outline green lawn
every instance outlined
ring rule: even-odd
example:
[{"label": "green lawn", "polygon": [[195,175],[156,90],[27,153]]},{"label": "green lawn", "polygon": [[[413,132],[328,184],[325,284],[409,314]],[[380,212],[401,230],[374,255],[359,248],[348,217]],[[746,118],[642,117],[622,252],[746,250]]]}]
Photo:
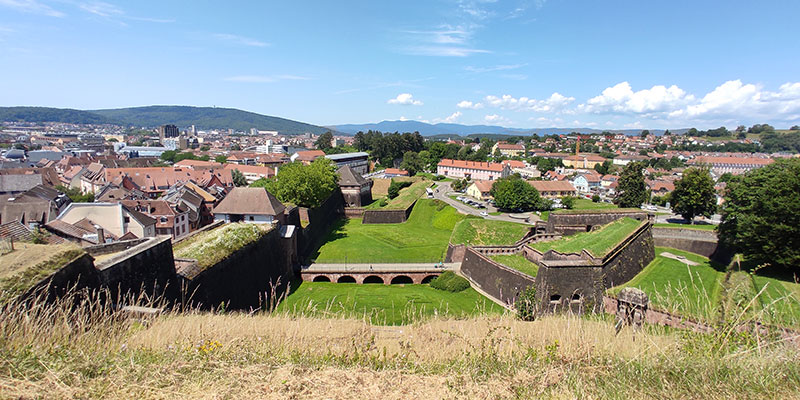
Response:
[{"label": "green lawn", "polygon": [[[720,299],[724,276],[723,267],[712,263],[705,257],[691,253],[671,248],[655,247],[656,258],[630,281],[620,286],[610,289],[611,293],[616,294],[624,287],[636,287],[646,292],[649,296],[651,305],[655,308],[707,321],[711,321],[715,316]],[[700,264],[695,266],[689,266],[681,261],[661,256],[662,251],[685,257],[690,260]]]},{"label": "green lawn", "polygon": [[528,260],[521,254],[516,254],[514,255],[498,255],[490,256],[491,259],[510,268],[517,270],[532,277],[536,277],[538,270],[538,266],[534,263]]},{"label": "green lawn", "polygon": [[399,194],[396,198],[389,200],[387,206],[383,209],[406,209],[415,201],[426,194],[426,188],[432,183],[429,181],[424,180],[413,183],[412,185],[401,190]]},{"label": "green lawn", "polygon": [[482,245],[510,245],[521,239],[529,231],[530,226],[522,224],[504,221],[473,218],[467,218],[457,224],[450,239],[450,243],[455,244]]},{"label": "green lawn", "polygon": [[345,284],[322,282],[302,282],[298,288],[277,307],[277,313],[284,312],[293,315],[302,315],[319,317],[348,318],[365,318],[373,324],[384,325],[397,325],[408,324],[423,318],[437,315],[459,318],[482,314],[500,314],[504,312],[503,308],[484,297],[471,288],[455,293],[435,289],[426,284],[393,285],[371,284]]},{"label": "green lawn", "polygon": [[612,203],[598,202],[593,202],[592,200],[583,198],[574,198],[573,210],[601,209],[616,208],[618,207]]},{"label": "green lawn", "polygon": [[748,274],[752,280],[755,294],[759,293],[763,288],[764,290],[759,298],[757,305],[760,312],[759,317],[766,323],[795,327],[800,326],[800,285],[796,283],[784,281],[769,277]]},{"label": "green lawn", "polygon": [[603,257],[621,241],[640,226],[641,222],[631,218],[626,217],[617,220],[606,225],[595,231],[575,234],[555,241],[530,244],[530,246],[542,252],[552,249],[564,253],[568,253],[572,252],[577,253],[584,249],[588,251],[593,255],[597,257]]},{"label": "green lawn", "polygon": [[457,222],[465,218],[453,208],[438,200],[420,199],[415,205],[407,222],[398,224],[362,224],[362,220],[356,218],[339,220],[328,235],[323,239],[323,243],[311,258],[321,263],[377,263],[384,262],[388,263],[419,262],[437,262],[443,260],[451,233]]},{"label": "green lawn", "polygon": [[678,228],[689,229],[702,230],[713,231],[716,227],[716,225],[708,225],[704,224],[698,225],[697,224],[693,225],[686,224],[668,223],[656,223],[653,227],[664,228]]}]

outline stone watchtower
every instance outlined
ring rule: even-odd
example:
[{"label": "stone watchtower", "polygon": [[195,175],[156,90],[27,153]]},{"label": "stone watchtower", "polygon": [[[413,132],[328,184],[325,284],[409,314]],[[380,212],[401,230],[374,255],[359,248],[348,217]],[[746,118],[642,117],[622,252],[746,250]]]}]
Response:
[{"label": "stone watchtower", "polygon": [[344,200],[345,207],[360,207],[372,202],[371,188],[373,183],[372,180],[364,178],[361,174],[356,173],[350,166],[346,165],[338,168],[339,179],[338,184],[341,190]]}]

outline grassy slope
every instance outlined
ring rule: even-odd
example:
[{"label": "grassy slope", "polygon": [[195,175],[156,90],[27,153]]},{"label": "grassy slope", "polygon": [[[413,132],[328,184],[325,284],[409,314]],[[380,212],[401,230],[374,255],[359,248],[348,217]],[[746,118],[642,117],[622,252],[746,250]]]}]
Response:
[{"label": "grassy slope", "polygon": [[278,306],[277,311],[295,315],[366,319],[372,324],[385,325],[399,325],[411,323],[422,318],[436,315],[455,317],[463,317],[487,313],[496,314],[502,313],[504,309],[470,288],[461,292],[453,293],[432,288],[428,285],[416,285],[346,284],[315,282],[304,282]]},{"label": "grassy slope", "polygon": [[543,252],[552,249],[563,253],[574,252],[579,252],[584,248],[597,257],[602,257],[610,250],[639,226],[641,222],[631,218],[625,217],[608,224],[595,231],[575,234],[555,241],[538,243],[531,244],[531,247]]},{"label": "grassy slope", "polygon": [[482,245],[495,245],[512,244],[521,239],[528,231],[530,227],[525,225],[511,222],[494,220],[471,218],[467,218],[457,224],[450,239],[450,243],[457,244]]},{"label": "grassy slope", "polygon": [[213,265],[224,259],[237,250],[259,239],[273,227],[263,224],[231,223],[208,231],[197,234],[173,246],[174,257],[197,259],[200,266],[205,268]]},{"label": "grassy slope", "polygon": [[[721,284],[724,278],[724,273],[720,267],[712,264],[707,258],[691,253],[670,248],[656,247],[656,259],[630,281],[620,286],[610,289],[611,293],[618,293],[622,287],[634,287],[644,290],[650,298],[651,304],[656,308],[709,321],[714,317],[721,292]],[[669,252],[699,263],[695,266],[688,266],[680,261],[660,256],[661,252]]]},{"label": "grassy slope", "polygon": [[598,202],[593,202],[592,200],[583,198],[575,198],[573,206],[573,210],[601,209],[616,208],[618,207],[612,203]]},{"label": "grassy slope", "polygon": [[671,228],[680,229],[678,228],[689,229],[702,230],[713,231],[716,227],[716,225],[708,225],[704,224],[700,225],[678,224],[672,223],[656,223],[653,227],[662,228]]},{"label": "grassy slope", "polygon": [[384,207],[380,207],[380,199],[374,197],[375,190],[373,190],[373,197],[376,199],[366,207],[368,209],[406,209],[416,200],[425,195],[426,191],[425,188],[432,184],[430,181],[417,180],[410,186],[402,189],[396,198],[389,200],[387,198],[388,204]]},{"label": "grassy slope", "polygon": [[514,255],[500,255],[490,256],[491,259],[510,268],[517,270],[532,277],[536,277],[538,270],[538,266],[534,263],[528,260],[521,254],[516,254]]},{"label": "grassy slope", "polygon": [[761,318],[768,323],[795,327],[800,326],[800,284],[784,281],[769,277],[748,274],[751,278],[754,290],[754,294],[758,293],[763,289],[762,295],[758,298],[758,308],[763,311]]},{"label": "grassy slope", "polygon": [[312,257],[318,262],[341,263],[346,261],[351,263],[388,262],[435,262],[443,259],[451,233],[457,222],[464,218],[453,208],[437,200],[420,199],[416,204],[407,222],[399,224],[362,224],[360,219],[348,219],[339,221],[325,239],[324,243]]}]

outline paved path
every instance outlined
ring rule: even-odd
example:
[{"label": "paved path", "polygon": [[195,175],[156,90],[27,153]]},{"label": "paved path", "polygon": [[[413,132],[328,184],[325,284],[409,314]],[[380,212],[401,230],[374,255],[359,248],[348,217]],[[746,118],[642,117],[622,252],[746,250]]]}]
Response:
[{"label": "paved path", "polygon": [[372,272],[381,273],[404,272],[410,273],[415,272],[439,272],[449,270],[458,270],[460,267],[460,263],[444,263],[440,265],[432,262],[430,263],[389,263],[355,264],[354,263],[342,264],[315,263],[301,268],[301,273],[321,273],[342,272],[361,273]]},{"label": "paved path", "polygon": [[[451,195],[467,195],[453,191],[450,185],[452,183],[445,181],[439,181],[435,190],[434,197],[447,203],[458,210],[461,214],[469,214],[479,216],[481,212],[485,212],[489,213],[499,211],[495,208],[484,201],[481,201],[488,206],[486,209],[478,210],[457,200],[450,198]],[[485,219],[500,220],[528,225],[533,225],[540,218],[534,213],[528,213],[521,214],[529,217],[528,224],[521,219],[510,218],[509,214],[503,214],[496,216],[491,215],[484,217]]]}]

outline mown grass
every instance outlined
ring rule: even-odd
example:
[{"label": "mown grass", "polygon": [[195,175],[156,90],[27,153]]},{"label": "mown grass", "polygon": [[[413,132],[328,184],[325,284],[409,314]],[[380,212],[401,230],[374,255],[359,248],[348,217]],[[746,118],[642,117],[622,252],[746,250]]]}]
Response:
[{"label": "mown grass", "polygon": [[317,251],[311,256],[312,260],[322,263],[392,263],[415,262],[437,262],[444,259],[450,235],[456,223],[465,217],[453,208],[438,200],[420,199],[415,205],[407,221],[399,224],[362,224],[362,220],[357,218],[339,220],[333,227],[331,231],[323,240]]},{"label": "mown grass", "polygon": [[575,198],[573,204],[572,210],[593,210],[602,209],[617,208],[616,204],[603,202],[593,202],[592,200],[583,198]]},{"label": "mown grass", "polygon": [[591,232],[586,232],[568,236],[558,240],[548,242],[534,243],[530,246],[542,252],[548,251],[550,249],[564,253],[578,253],[584,248],[596,257],[603,257],[625,238],[638,228],[643,222],[628,217],[624,217],[605,225],[598,229]]},{"label": "mown grass", "polygon": [[667,223],[656,223],[652,226],[659,228],[687,229],[701,230],[708,231],[714,231],[717,225],[703,224],[695,224],[691,225],[689,224]]},{"label": "mown grass", "polygon": [[[713,321],[718,311],[723,281],[725,275],[723,266],[712,263],[708,258],[692,253],[670,248],[656,247],[656,258],[629,282],[610,290],[611,294],[616,294],[624,287],[636,287],[646,292],[650,299],[651,305],[655,308],[709,322]],[[692,266],[680,261],[662,256],[663,251],[684,257],[699,264]]]},{"label": "mown grass", "polygon": [[349,318],[362,319],[376,325],[403,325],[434,316],[461,318],[477,315],[492,314],[501,314],[504,309],[471,288],[456,292],[435,289],[426,284],[393,285],[315,282],[303,282],[277,307],[276,312],[294,316],[298,315],[331,318]]},{"label": "mown grass", "polygon": [[528,275],[532,277],[536,277],[538,270],[538,266],[527,259],[521,254],[507,255],[496,255],[488,257],[493,260],[508,267]]},{"label": "mown grass", "polygon": [[[746,273],[749,277],[753,286],[753,293],[760,294],[758,298],[757,309],[764,311],[761,317],[765,323],[779,325],[796,328],[800,328],[800,284],[792,282],[782,281],[771,277],[761,276],[751,273]],[[738,272],[744,275],[745,272]]]},{"label": "mown grass", "polygon": [[426,188],[430,186],[432,182],[425,180],[415,180],[411,186],[401,189],[398,196],[393,199],[387,199],[387,205],[382,207],[380,205],[380,199],[377,199],[371,203],[365,208],[370,209],[405,209],[412,205],[417,200],[426,194]]},{"label": "mown grass", "polygon": [[229,256],[234,252],[253,242],[257,241],[273,228],[271,224],[229,223],[217,228],[193,236],[175,245],[173,251],[175,257],[197,259],[199,267],[206,268],[212,266]]},{"label": "mown grass", "polygon": [[168,312],[144,322],[115,315],[110,304],[75,304],[69,299],[53,306],[11,307],[0,313],[0,385],[3,398],[108,398],[112,399],[259,398],[499,398],[655,398],[754,399],[797,398],[800,394],[800,360],[796,346],[771,336],[756,337],[748,333],[734,334],[724,329],[709,335],[646,326],[637,334],[626,327],[616,336],[612,322],[596,317],[555,316],[524,323],[509,316],[482,316],[459,320],[438,316],[400,327],[374,326],[364,319],[320,318],[281,314]]},{"label": "mown grass", "polygon": [[530,229],[530,226],[511,222],[478,218],[466,218],[457,224],[453,230],[450,240],[451,244],[484,245],[508,245],[513,244],[523,238]]}]

